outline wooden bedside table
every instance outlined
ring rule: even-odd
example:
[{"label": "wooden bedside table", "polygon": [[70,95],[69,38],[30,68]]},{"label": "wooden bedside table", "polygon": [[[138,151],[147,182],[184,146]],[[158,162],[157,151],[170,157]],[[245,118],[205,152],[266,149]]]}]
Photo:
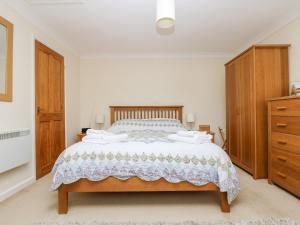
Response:
[{"label": "wooden bedside table", "polygon": [[77,134],[77,141],[80,142],[81,142],[83,137],[87,135],[85,133],[81,133],[81,132]]},{"label": "wooden bedside table", "polygon": [[205,131],[209,134],[212,135],[212,143],[215,143],[215,133],[210,130],[210,125],[199,125],[199,131]]}]

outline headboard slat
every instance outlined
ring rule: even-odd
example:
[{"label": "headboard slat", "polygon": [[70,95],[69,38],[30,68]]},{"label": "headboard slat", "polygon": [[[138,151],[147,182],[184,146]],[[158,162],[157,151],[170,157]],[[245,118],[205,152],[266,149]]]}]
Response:
[{"label": "headboard slat", "polygon": [[161,118],[178,119],[181,123],[182,121],[182,112],[183,106],[110,106],[111,125],[112,124],[118,120],[127,119],[142,119]]}]

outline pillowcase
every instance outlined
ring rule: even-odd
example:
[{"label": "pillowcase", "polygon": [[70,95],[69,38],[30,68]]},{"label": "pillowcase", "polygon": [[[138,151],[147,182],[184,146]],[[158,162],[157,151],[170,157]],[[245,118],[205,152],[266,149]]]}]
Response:
[{"label": "pillowcase", "polygon": [[113,124],[111,128],[107,129],[111,132],[127,132],[139,130],[157,130],[169,132],[176,132],[180,130],[185,130],[184,126],[182,125],[180,121],[175,119],[161,118],[154,118],[152,119],[126,119],[117,121]]}]

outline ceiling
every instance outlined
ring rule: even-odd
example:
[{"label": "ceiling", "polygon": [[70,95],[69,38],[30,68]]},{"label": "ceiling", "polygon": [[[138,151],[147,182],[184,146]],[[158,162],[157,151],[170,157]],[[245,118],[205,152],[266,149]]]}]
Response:
[{"label": "ceiling", "polygon": [[29,5],[25,0],[7,0],[7,3],[36,22],[50,33],[57,37],[80,55],[84,57],[111,56],[144,56],[158,56],[162,55],[173,56],[222,55],[234,52],[251,44],[300,15],[300,0],[176,0],[176,22],[175,29],[166,32],[158,30],[155,26],[156,0],[87,0],[80,4]]}]

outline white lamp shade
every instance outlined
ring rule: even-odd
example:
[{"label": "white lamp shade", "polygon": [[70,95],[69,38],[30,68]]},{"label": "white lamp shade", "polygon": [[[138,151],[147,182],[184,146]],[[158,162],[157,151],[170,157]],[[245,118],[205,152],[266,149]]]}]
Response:
[{"label": "white lamp shade", "polygon": [[195,115],[193,113],[189,113],[187,116],[187,121],[188,123],[192,123],[195,122]]},{"label": "white lamp shade", "polygon": [[98,113],[96,116],[96,123],[99,124],[104,124],[104,115],[102,113]]},{"label": "white lamp shade", "polygon": [[175,24],[175,0],[157,0],[157,8],[156,23],[159,28],[167,29],[173,27]]}]

